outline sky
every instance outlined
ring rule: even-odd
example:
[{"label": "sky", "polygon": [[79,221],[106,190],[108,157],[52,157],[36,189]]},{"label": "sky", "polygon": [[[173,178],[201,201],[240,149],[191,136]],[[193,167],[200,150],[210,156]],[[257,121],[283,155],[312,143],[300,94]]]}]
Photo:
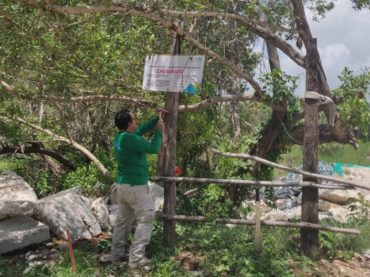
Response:
[{"label": "sky", "polygon": [[[331,89],[334,89],[339,86],[340,82],[337,77],[346,66],[356,73],[360,73],[365,66],[370,67],[370,10],[356,11],[352,9],[351,1],[347,0],[339,0],[335,2],[335,8],[327,14],[325,18],[321,19],[317,22],[312,20],[312,12],[306,11],[313,37],[317,38],[319,51],[324,69]],[[302,96],[305,86],[305,75],[303,70],[291,62],[285,55],[281,55],[281,64],[284,71],[291,75],[298,75],[301,77],[298,83],[297,95]]]}]

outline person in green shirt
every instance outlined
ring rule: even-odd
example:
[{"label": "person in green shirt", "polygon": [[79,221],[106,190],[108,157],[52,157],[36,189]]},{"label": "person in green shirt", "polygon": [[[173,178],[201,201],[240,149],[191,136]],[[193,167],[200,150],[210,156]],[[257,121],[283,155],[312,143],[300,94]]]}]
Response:
[{"label": "person in green shirt", "polygon": [[[149,243],[153,227],[153,222],[155,217],[154,202],[147,183],[149,178],[148,169],[147,154],[157,154],[160,149],[163,136],[164,124],[162,119],[163,111],[159,112],[159,116],[155,117],[139,126],[133,113],[128,110],[120,110],[115,117],[115,125],[119,129],[114,139],[114,149],[116,158],[118,165],[118,172],[115,182],[113,192],[119,206],[119,209],[113,232],[111,253],[102,256],[100,261],[105,262],[109,261],[114,262],[123,261],[126,255],[127,240],[131,230],[132,223],[136,219],[137,225],[133,241],[130,248],[129,255],[129,267],[132,269],[140,269],[138,268],[150,269],[150,261],[145,256],[145,246]],[[154,135],[151,140],[147,140],[141,136],[150,131],[154,131]]]}]

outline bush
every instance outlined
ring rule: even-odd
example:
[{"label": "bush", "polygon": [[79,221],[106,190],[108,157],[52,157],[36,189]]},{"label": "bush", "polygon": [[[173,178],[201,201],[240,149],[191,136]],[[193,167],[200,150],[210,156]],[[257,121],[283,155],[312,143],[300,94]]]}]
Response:
[{"label": "bush", "polygon": [[74,187],[81,187],[85,193],[89,195],[94,194],[94,186],[99,179],[99,171],[97,167],[93,164],[84,164],[86,165],[81,165],[74,171],[68,173],[63,177],[61,181],[62,183],[62,190],[67,189]]}]

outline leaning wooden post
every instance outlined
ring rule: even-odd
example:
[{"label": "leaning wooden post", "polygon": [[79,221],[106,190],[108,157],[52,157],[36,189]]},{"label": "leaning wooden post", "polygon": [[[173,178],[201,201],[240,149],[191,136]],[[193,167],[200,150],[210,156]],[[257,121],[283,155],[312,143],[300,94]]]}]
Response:
[{"label": "leaning wooden post", "polygon": [[72,272],[75,273],[77,272],[76,267],[76,265],[74,256],[73,247],[72,236],[70,230],[67,230],[67,238],[69,253],[70,258],[71,262]]},{"label": "leaning wooden post", "polygon": [[255,219],[256,223],[255,228],[255,243],[254,241],[255,252],[258,254],[260,252],[261,246],[261,209],[260,204],[261,206],[260,199],[260,191],[258,187],[256,190],[255,204],[256,208]]},{"label": "leaning wooden post", "polygon": [[[163,176],[175,176],[176,156],[177,129],[178,111],[180,92],[176,93],[168,93],[165,107],[168,113],[164,120],[165,126],[164,143],[159,157],[160,169],[160,174]],[[172,181],[168,182],[165,182],[164,189],[164,213],[167,214],[174,215],[176,207],[176,182]],[[163,220],[163,236],[164,244],[169,247],[174,246],[176,232],[175,234],[176,221],[169,219]],[[173,55],[180,54],[180,48],[181,38],[173,32],[172,32],[173,42],[171,49],[171,54]]]},{"label": "leaning wooden post", "polygon": [[[303,164],[303,170],[317,174],[319,129],[318,124],[318,99],[305,98],[305,104],[304,131],[303,154],[304,159]],[[307,50],[306,63],[306,91],[312,91],[319,92],[318,67],[317,69],[318,62],[317,43],[317,39],[312,39],[308,45],[306,45]],[[303,222],[318,224],[319,220],[318,213],[318,188],[313,188],[303,187],[302,192],[302,199],[301,218]],[[301,250],[303,254],[314,258],[318,257],[320,248],[319,241],[319,230],[306,228],[302,228],[300,232]],[[316,178],[304,176],[303,181],[317,182]]]}]

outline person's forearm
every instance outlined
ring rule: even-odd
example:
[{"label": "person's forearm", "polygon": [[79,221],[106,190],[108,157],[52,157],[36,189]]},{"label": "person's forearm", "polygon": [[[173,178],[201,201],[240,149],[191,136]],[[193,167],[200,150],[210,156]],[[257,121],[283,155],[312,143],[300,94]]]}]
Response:
[{"label": "person's forearm", "polygon": [[149,120],[139,126],[138,127],[136,132],[138,135],[142,135],[151,130],[154,128],[159,119],[159,117],[157,116]]}]

